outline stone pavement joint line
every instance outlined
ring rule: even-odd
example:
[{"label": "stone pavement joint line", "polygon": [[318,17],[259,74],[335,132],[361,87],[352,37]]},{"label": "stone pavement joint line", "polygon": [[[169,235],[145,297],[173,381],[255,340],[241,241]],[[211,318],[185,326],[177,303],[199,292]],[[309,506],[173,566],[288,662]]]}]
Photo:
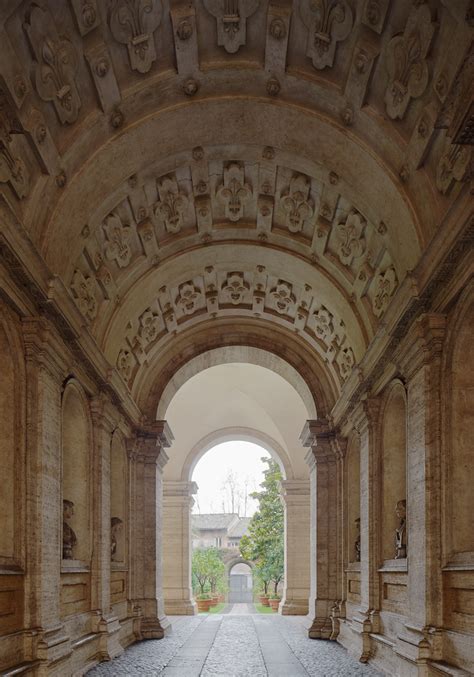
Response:
[{"label": "stone pavement joint line", "polygon": [[89,677],[135,677],[140,676],[183,677],[378,677],[382,674],[369,666],[358,663],[339,645],[334,642],[307,639],[303,617],[287,617],[252,614],[241,607],[235,613],[189,617],[173,617],[173,633],[161,640],[149,640],[133,645],[122,655],[109,663],[102,663],[87,673]]}]

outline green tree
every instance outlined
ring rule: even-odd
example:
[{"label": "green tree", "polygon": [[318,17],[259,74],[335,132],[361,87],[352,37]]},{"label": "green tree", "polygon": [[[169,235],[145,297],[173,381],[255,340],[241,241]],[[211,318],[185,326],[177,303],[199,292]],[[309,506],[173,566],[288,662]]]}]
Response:
[{"label": "green tree", "polygon": [[253,492],[252,497],[258,501],[259,507],[250,522],[248,532],[240,541],[240,552],[244,558],[255,562],[257,578],[262,582],[266,594],[269,582],[273,580],[275,593],[284,573],[284,509],[280,497],[280,488],[281,472],[278,465],[273,459],[264,457],[262,461],[266,463],[268,467],[264,472],[264,480],[261,485],[262,491]]},{"label": "green tree", "polygon": [[196,549],[193,553],[192,564],[193,587],[199,587],[200,593],[202,595],[206,594],[209,590],[214,593],[224,577],[225,569],[221,554],[217,548],[213,547]]}]

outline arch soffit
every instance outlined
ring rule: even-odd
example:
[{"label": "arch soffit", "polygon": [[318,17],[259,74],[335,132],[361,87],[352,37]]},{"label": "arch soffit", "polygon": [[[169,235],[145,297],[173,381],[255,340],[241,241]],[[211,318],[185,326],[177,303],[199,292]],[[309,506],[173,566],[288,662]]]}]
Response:
[{"label": "arch soffit", "polygon": [[181,473],[181,480],[185,482],[190,482],[195,468],[200,459],[210,450],[221,443],[233,441],[240,441],[251,442],[265,449],[277,462],[284,475],[284,479],[294,479],[294,474],[290,458],[284,448],[275,440],[270,436],[258,430],[252,428],[238,427],[228,427],[213,432],[207,435],[195,444],[184,461]]},{"label": "arch soffit", "polygon": [[179,369],[165,387],[159,403],[156,419],[161,420],[166,419],[166,412],[173,397],[188,380],[205,369],[215,366],[232,363],[243,363],[252,364],[269,369],[283,378],[294,388],[304,403],[309,419],[315,419],[317,416],[315,402],[308,386],[296,369],[285,360],[262,349],[248,346],[228,346],[214,349],[197,355]]}]

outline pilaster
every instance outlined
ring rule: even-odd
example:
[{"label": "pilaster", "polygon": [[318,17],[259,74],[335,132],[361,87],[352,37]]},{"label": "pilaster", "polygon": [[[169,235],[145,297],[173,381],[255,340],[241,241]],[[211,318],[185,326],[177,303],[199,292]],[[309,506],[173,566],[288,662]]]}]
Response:
[{"label": "pilaster", "polygon": [[285,587],[280,609],[281,615],[306,615],[308,611],[308,600],[310,592],[310,546],[308,537],[310,530],[310,480],[282,480],[281,485],[281,494],[285,509]]},{"label": "pilaster", "polygon": [[165,603],[165,613],[172,615],[193,615],[197,613],[197,606],[192,596],[191,569],[192,548],[191,521],[191,510],[194,503],[193,495],[197,490],[196,482],[180,481],[165,481],[163,485],[163,531],[165,547],[163,553],[163,587]]},{"label": "pilaster", "polygon": [[163,448],[170,446],[173,438],[171,431],[165,421],[157,421],[136,429],[134,436],[126,442],[130,464],[131,502],[130,539],[131,549],[131,590],[135,613],[139,619],[137,634],[142,639],[162,638],[171,624],[165,616],[162,583],[162,545],[163,487],[162,472],[168,458]]}]

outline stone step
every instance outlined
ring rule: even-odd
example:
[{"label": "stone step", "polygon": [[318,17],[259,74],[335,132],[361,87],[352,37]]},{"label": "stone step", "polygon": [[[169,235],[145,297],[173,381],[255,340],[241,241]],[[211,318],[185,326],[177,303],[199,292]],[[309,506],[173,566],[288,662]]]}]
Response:
[{"label": "stone step", "polygon": [[0,677],[13,677],[19,675],[27,675],[31,671],[32,674],[34,669],[39,665],[39,661],[29,661],[17,665],[0,672]]},{"label": "stone step", "polygon": [[431,668],[433,668],[440,674],[438,675],[453,677],[469,677],[473,674],[457,667],[444,662],[430,662],[429,664]]}]

